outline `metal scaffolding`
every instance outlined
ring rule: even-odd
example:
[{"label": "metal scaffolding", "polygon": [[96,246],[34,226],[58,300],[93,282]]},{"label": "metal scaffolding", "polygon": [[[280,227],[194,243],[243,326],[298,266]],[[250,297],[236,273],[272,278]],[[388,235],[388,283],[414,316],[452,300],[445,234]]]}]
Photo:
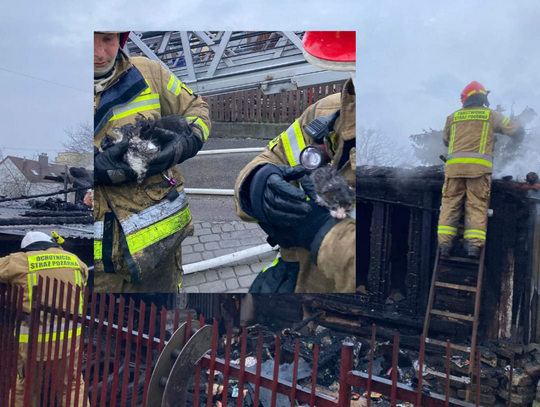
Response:
[{"label": "metal scaffolding", "polygon": [[304,31],[169,31],[167,32],[131,32],[124,49],[130,56],[144,55],[153,60],[159,61],[162,65],[198,94],[205,95],[212,95],[251,89],[261,89],[265,95],[342,81],[349,77],[348,72],[336,72],[323,70],[310,64],[304,59],[302,43]]}]

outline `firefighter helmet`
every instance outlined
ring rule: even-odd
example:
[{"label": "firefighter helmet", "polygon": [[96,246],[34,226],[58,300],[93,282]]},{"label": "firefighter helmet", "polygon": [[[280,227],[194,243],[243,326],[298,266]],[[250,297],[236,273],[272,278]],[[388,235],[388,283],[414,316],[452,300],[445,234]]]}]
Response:
[{"label": "firefighter helmet", "polygon": [[338,71],[346,71],[351,72],[356,70],[356,45],[355,41],[356,31],[307,31],[304,35],[303,39],[304,55],[307,61],[316,66],[323,69]]},{"label": "firefighter helmet", "polygon": [[21,243],[21,249],[25,248],[31,244],[37,242],[47,242],[52,243],[52,237],[42,232],[36,231],[31,231],[26,234]]},{"label": "firefighter helmet", "polygon": [[119,44],[120,48],[123,48],[125,44],[126,43],[130,33],[130,31],[99,31],[95,33],[104,34],[120,34],[120,39]]},{"label": "firefighter helmet", "polygon": [[463,90],[461,93],[461,101],[463,105],[467,99],[471,96],[475,94],[482,94],[486,96],[490,93],[490,91],[486,91],[483,85],[477,81],[473,81],[467,85]]}]

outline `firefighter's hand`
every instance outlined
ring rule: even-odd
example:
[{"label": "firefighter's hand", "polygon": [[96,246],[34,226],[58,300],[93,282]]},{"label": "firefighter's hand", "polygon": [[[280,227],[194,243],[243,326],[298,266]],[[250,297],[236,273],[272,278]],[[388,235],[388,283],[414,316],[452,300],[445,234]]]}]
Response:
[{"label": "firefighter's hand", "polygon": [[200,138],[193,130],[193,126],[189,124],[184,117],[176,115],[170,115],[158,120],[153,131],[152,138],[156,139],[161,148],[159,155],[148,164],[147,176],[158,174],[194,156],[202,147],[203,142]]},{"label": "firefighter's hand", "polygon": [[249,185],[243,185],[244,195],[250,199],[241,200],[242,209],[251,216],[263,223],[284,227],[293,227],[307,215],[311,212],[312,208],[307,201],[308,195],[301,189],[288,182],[301,179],[301,184],[305,191],[311,191],[313,187],[309,178],[305,177],[307,170],[303,167],[278,166],[268,163],[255,170],[255,174],[246,181]]},{"label": "firefighter's hand", "polygon": [[112,146],[102,153],[94,146],[94,181],[95,185],[109,185],[121,183],[127,181],[134,181],[137,177],[136,173],[131,168],[123,159],[123,157],[129,146],[127,138],[125,140]]}]

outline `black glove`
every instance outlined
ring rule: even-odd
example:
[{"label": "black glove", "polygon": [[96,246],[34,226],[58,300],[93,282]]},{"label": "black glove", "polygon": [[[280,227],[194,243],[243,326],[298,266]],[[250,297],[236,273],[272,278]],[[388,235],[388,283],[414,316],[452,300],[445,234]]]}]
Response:
[{"label": "black glove", "polygon": [[94,184],[94,178],[93,171],[89,171],[82,167],[70,167],[69,170],[70,174],[73,178],[73,186],[76,188],[80,187],[89,188],[93,188]]},{"label": "black glove", "polygon": [[96,185],[108,185],[115,184],[127,181],[134,181],[137,177],[136,173],[131,168],[123,159],[123,157],[129,146],[127,138],[126,138],[121,142],[117,143],[102,153],[94,146],[94,180]]},{"label": "black glove", "polygon": [[[307,201],[308,196],[313,197],[312,191],[314,187],[308,177],[304,177],[307,171],[303,166],[292,167],[286,166],[278,166],[268,163],[254,170],[242,184],[240,194],[240,205],[246,213],[263,223],[285,227],[292,227],[306,215],[310,213],[311,207]],[[287,181],[297,180],[302,178],[301,183],[305,191],[291,184]]]},{"label": "black glove", "polygon": [[311,252],[312,261],[316,263],[319,250],[323,240],[327,234],[340,220],[332,217],[327,209],[318,205],[312,200],[307,203],[311,209],[309,213],[302,216],[301,220],[297,222],[295,227],[283,227],[280,225],[271,225],[263,223],[259,223],[260,227],[269,235],[269,241],[278,244],[283,248],[300,247],[307,249]]},{"label": "black glove", "polygon": [[195,125],[190,125],[184,117],[176,115],[171,115],[160,119],[156,123],[151,137],[157,140],[161,147],[159,155],[148,164],[147,176],[158,174],[196,155],[198,151],[202,148],[203,142],[201,138],[193,131],[193,127],[199,127]]}]

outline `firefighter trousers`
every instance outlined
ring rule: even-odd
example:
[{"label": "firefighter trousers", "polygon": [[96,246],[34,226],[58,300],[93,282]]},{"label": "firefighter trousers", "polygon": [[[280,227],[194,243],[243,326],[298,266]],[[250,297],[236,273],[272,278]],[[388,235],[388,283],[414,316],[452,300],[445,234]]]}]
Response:
[{"label": "firefighter trousers", "polygon": [[485,245],[490,194],[492,177],[491,174],[485,174],[476,178],[451,178],[445,177],[442,199],[442,207],[439,219],[438,232],[438,240],[439,246],[451,246],[453,240],[457,233],[458,224],[463,212],[463,206],[465,210],[465,220],[464,239],[468,242],[469,246],[483,247]]}]

